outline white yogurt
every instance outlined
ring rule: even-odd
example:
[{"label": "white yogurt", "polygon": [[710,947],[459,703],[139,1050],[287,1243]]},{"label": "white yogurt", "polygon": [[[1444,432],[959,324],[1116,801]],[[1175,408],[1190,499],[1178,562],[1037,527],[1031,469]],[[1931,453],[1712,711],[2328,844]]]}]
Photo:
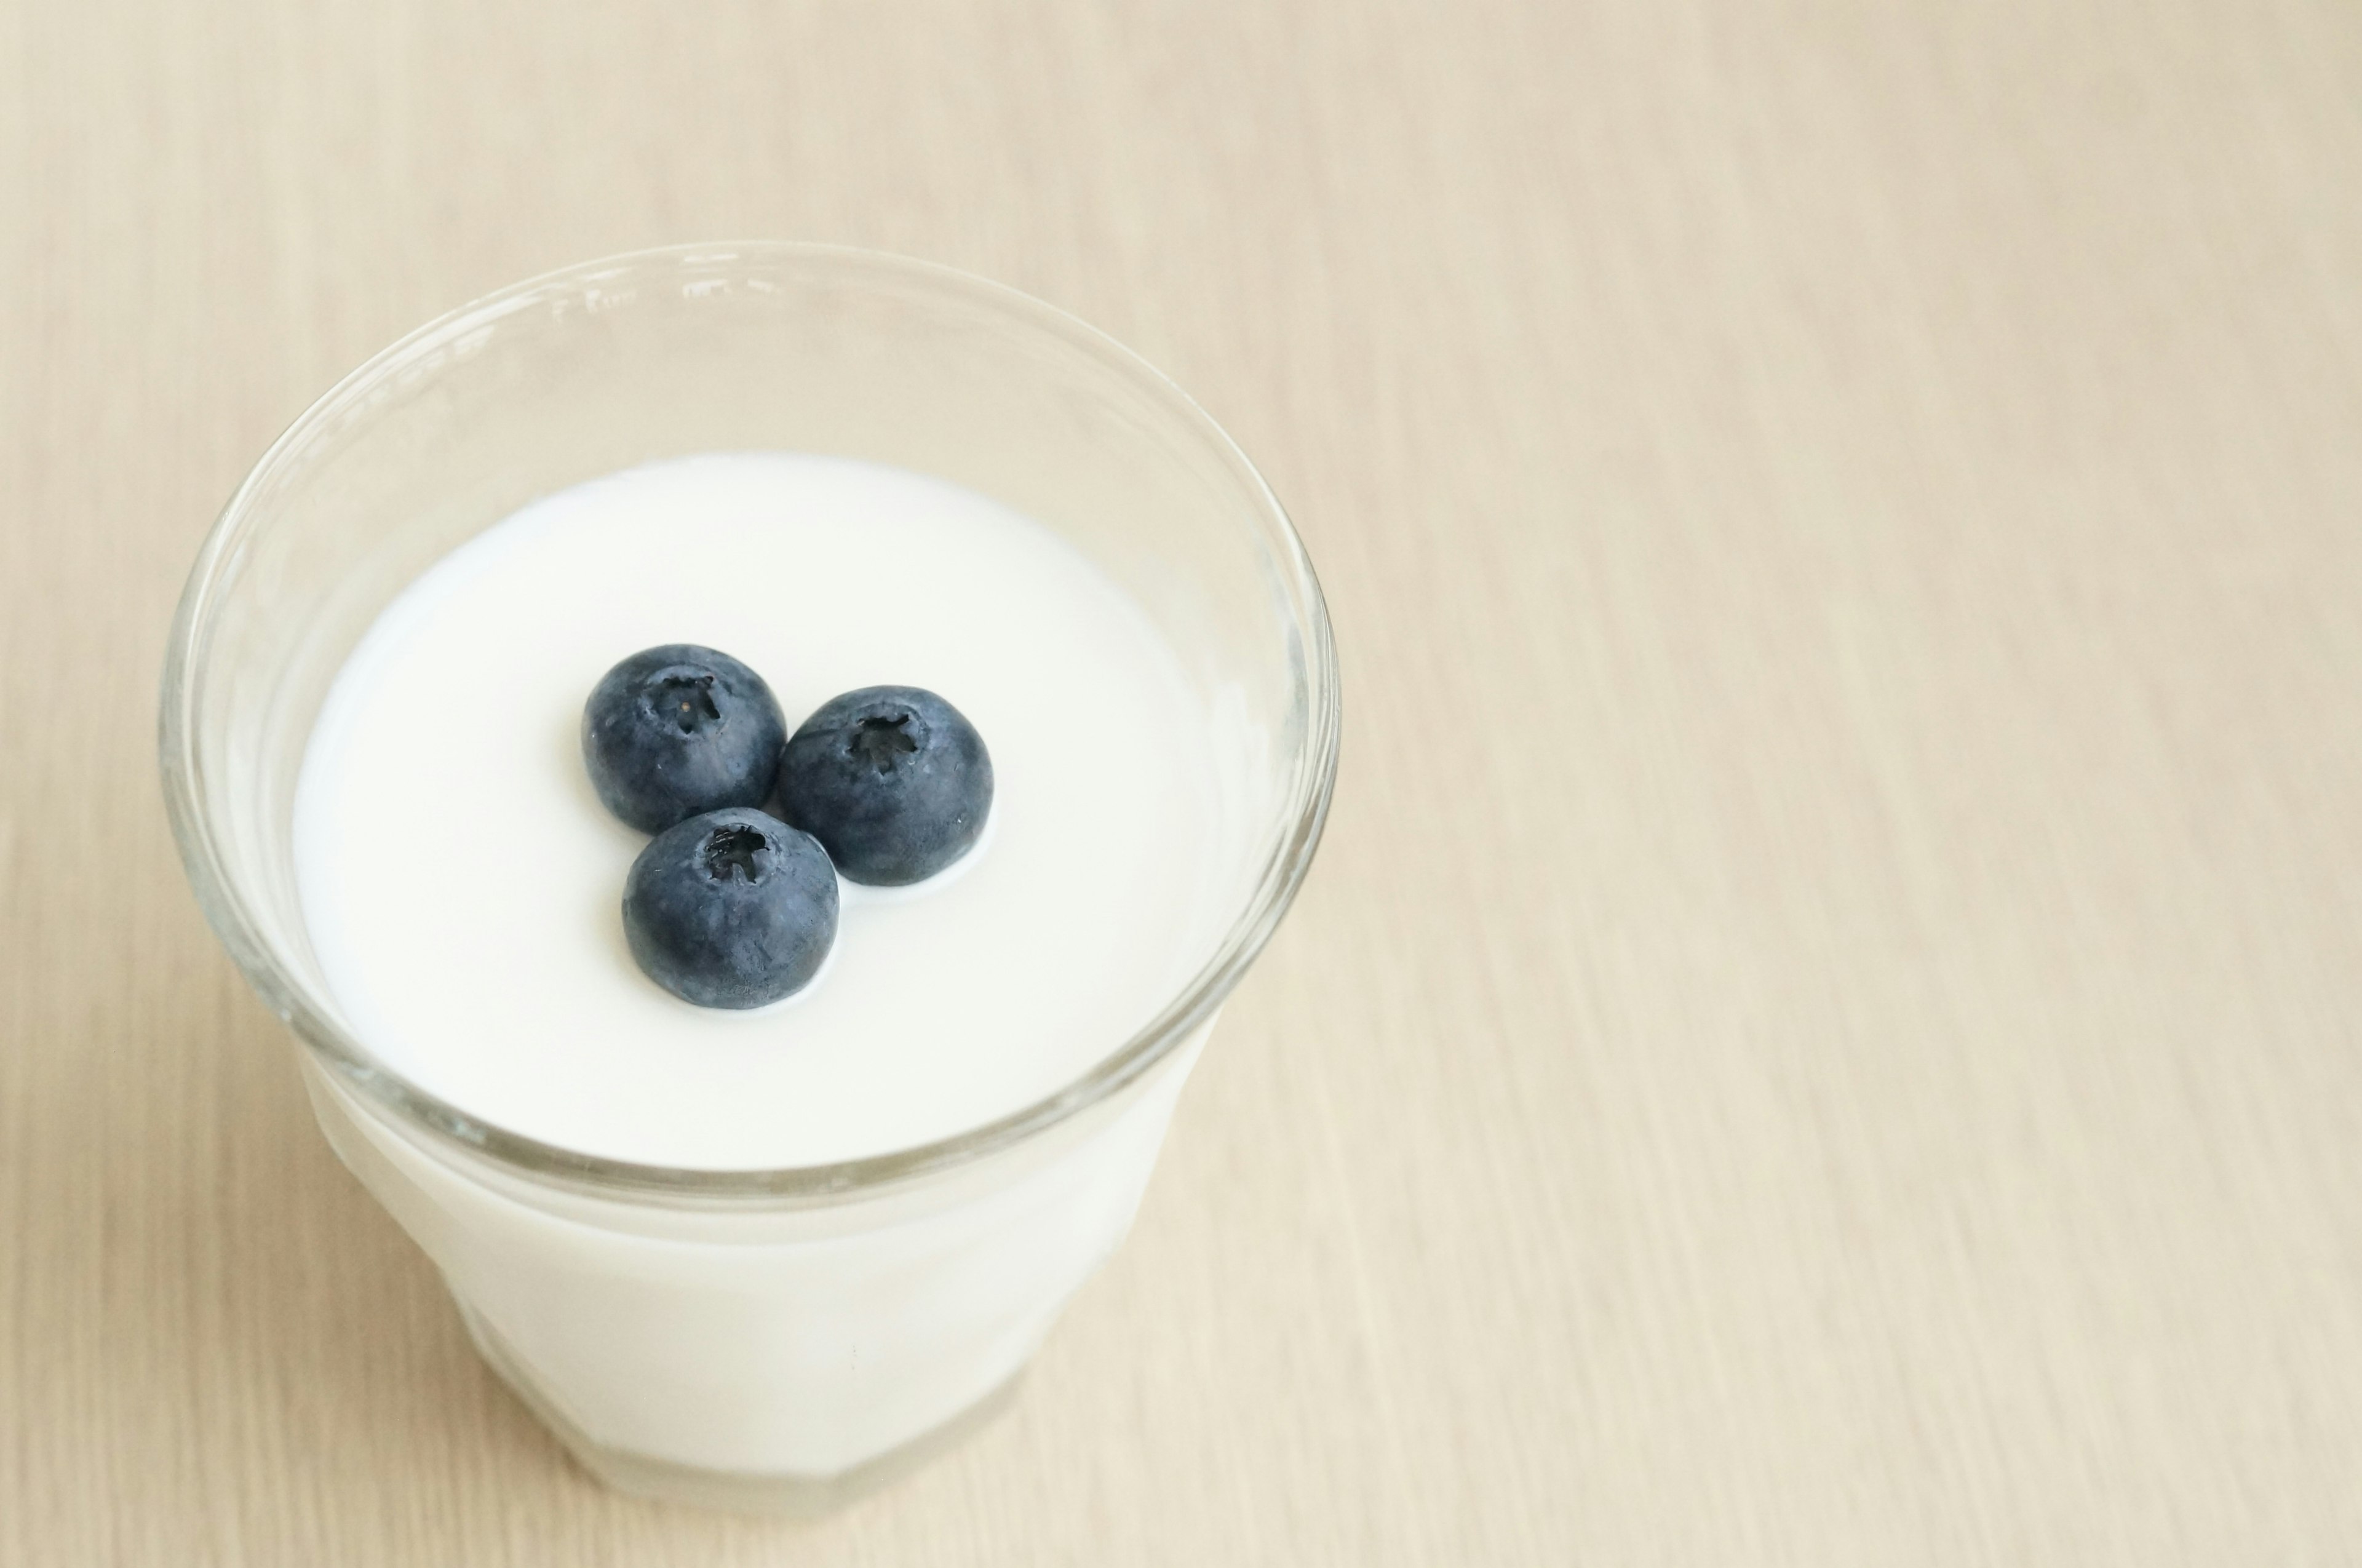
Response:
[{"label": "white yogurt", "polygon": [[[1048,530],[974,492],[897,469],[803,455],[693,457],[630,469],[538,501],[444,558],[386,609],[337,680],[311,739],[297,799],[295,844],[307,921],[328,982],[359,1039],[404,1077],[491,1123],[584,1153],[676,1166],[747,1168],[822,1164],[921,1144],[987,1122],[1055,1092],[1139,1028],[1203,960],[1218,856],[1207,718],[1155,627],[1113,582]],[[647,839],[607,814],[590,788],[576,738],[583,700],[608,667],[642,647],[669,642],[704,643],[748,663],[773,687],[791,727],[832,695],[887,682],[936,690],[971,718],[991,749],[998,788],[985,841],[928,885],[889,891],[845,884],[840,933],[826,972],[796,998],[748,1014],[695,1008],[640,975],[624,942],[619,907],[626,870]]]},{"label": "white yogurt", "polygon": [[[330,988],[358,1038],[399,1072],[474,1116],[563,1148],[659,1165],[739,1169],[808,1165],[887,1153],[971,1130],[1047,1096],[1109,1055],[1176,992],[1211,948],[1241,848],[1225,828],[1218,693],[1201,699],[1144,612],[1051,532],[977,494],[903,470],[822,457],[748,453],[675,459],[613,475],[536,502],[443,559],[394,601],[355,649],[315,723],[297,795],[295,845],[307,921]],[[546,1187],[416,1136],[313,1066],[314,1099],[335,1146],[443,1269],[488,1355],[585,1461],[612,1480],[679,1496],[792,1503],[796,1485],[856,1470],[944,1425],[1016,1374],[1068,1297],[1127,1229],[1202,1032],[1131,1088],[1021,1147],[943,1177],[812,1209],[672,1208]],[[576,732],[584,696],[617,658],[664,642],[703,642],[754,666],[778,694],[790,725],[837,691],[885,682],[933,688],[967,713],[993,753],[998,789],[985,841],[933,883],[886,893],[849,886],[831,964],[803,994],[749,1014],[697,1010],[639,974],[620,931],[623,879],[645,838],[606,815],[583,776]]]}]

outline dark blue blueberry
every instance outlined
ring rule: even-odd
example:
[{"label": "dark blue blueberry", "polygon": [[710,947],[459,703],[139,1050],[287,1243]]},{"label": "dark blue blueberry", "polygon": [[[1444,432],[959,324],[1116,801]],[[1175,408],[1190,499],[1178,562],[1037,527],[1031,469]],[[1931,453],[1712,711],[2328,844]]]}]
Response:
[{"label": "dark blue blueberry", "polygon": [[822,847],[810,836],[757,810],[732,808],[695,816],[659,834],[636,858],[628,876],[623,903],[624,924],[633,954],[648,977],[686,1000],[705,1007],[745,1010],[778,1000],[803,988],[819,969],[834,941],[840,904],[836,876]]},{"label": "dark blue blueberry", "polygon": [[727,807],[759,807],[769,793],[786,731],[783,715],[769,688],[750,668],[715,650],[693,645],[668,645],[646,649],[620,662],[599,681],[585,705],[580,733],[583,759],[599,798],[617,817],[643,832],[660,833],[693,815]]},{"label": "dark blue blueberry", "polygon": [[955,861],[972,846],[984,826],[993,798],[994,770],[983,740],[965,716],[940,697],[922,689],[881,685],[845,693],[822,706],[789,737],[779,766],[774,809],[781,818],[817,837],[845,878],[868,885],[899,886],[924,879]]}]

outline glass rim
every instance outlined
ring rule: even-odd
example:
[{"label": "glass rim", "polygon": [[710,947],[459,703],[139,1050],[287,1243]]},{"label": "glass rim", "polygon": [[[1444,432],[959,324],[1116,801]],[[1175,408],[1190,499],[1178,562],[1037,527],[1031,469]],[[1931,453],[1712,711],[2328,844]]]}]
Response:
[{"label": "glass rim", "polygon": [[[1297,533],[1272,490],[1230,436],[1168,376],[1095,326],[1028,293],[948,266],[864,248],[812,242],[764,240],[678,245],[618,253],[554,270],[497,290],[436,317],[374,354],[311,403],[266,449],[234,491],[202,545],[175,612],[162,679],[158,745],[168,812],[186,872],[207,919],[253,987],[334,1076],[375,1108],[430,1139],[550,1186],[647,1201],[794,1207],[857,1198],[962,1167],[1047,1132],[1138,1081],[1211,1019],[1270,938],[1308,870],[1332,798],[1341,733],[1341,700],[1334,638],[1320,586]],[[866,273],[962,297],[1087,352],[1153,398],[1176,423],[1202,439],[1242,483],[1280,578],[1305,665],[1307,722],[1291,763],[1281,834],[1239,913],[1207,962],[1142,1027],[1053,1094],[979,1126],[899,1151],[822,1164],[767,1168],[707,1168],[648,1164],[579,1152],[489,1122],[436,1096],[383,1063],[336,1022],[325,1004],[280,956],[224,860],[205,802],[193,719],[211,640],[216,591],[256,525],[255,502],[266,483],[313,437],[403,370],[431,364],[454,344],[535,303],[637,270],[734,263],[804,264],[857,282]]]}]

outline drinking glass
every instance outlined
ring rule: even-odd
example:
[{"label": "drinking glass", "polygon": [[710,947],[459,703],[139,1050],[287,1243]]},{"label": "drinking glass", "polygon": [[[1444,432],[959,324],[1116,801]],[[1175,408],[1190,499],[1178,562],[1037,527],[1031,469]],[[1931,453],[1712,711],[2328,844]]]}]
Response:
[{"label": "drinking glass", "polygon": [[[709,1505],[820,1511],[937,1451],[995,1409],[1068,1298],[1128,1230],[1183,1084],[1226,998],[1281,919],[1315,852],[1335,775],[1340,703],[1330,631],[1314,572],[1280,505],[1232,442],[1173,383],[1103,335],[1034,299],[940,266],[834,247],[754,242],[650,250],[579,265],[504,289],[424,327],[369,360],[302,414],[241,482],[195,561],[171,636],[159,737],[167,799],[185,867],[209,921],[258,991],[292,1028],[312,1105],[333,1148],[438,1266],[482,1355],[590,1471],[619,1488]],[[324,980],[298,895],[292,805],[309,735],[331,681],[375,616],[430,564],[534,499],[633,464],[710,450],[800,450],[894,464],[969,486],[1052,527],[1131,592],[1179,655],[1200,706],[1230,855],[1188,982],[1076,1079],[1035,1104],[937,1142],[821,1165],[761,1170],[663,1166],[594,1156],[535,1140],[441,1099],[378,1059]]]}]

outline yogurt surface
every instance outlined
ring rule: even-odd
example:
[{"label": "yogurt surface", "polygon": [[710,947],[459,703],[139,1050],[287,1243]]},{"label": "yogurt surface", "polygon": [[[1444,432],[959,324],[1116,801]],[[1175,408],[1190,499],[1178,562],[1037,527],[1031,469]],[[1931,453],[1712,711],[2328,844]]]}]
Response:
[{"label": "yogurt surface", "polygon": [[[977,493],[906,470],[835,458],[756,452],[680,458],[613,474],[537,501],[448,555],[393,600],[353,651],[315,725],[297,791],[294,845],[307,924],[330,987],[356,1035],[394,1069],[472,1114],[517,1132],[592,1154],[691,1168],[750,1168],[824,1163],[906,1148],[977,1127],[1050,1094],[1122,1043],[1186,982],[1219,934],[1215,868],[1224,864],[1205,709],[1153,622],[1112,580],[1046,528]],[[745,661],[769,682],[792,726],[837,692],[888,682],[933,689],[969,716],[991,750],[998,786],[979,845],[929,883],[892,891],[844,884],[841,928],[827,967],[797,997],[748,1013],[705,1010],[672,998],[640,973],[624,944],[619,910],[625,872],[647,839],[607,814],[584,775],[577,734],[584,699],[609,667],[639,648],[668,642],[704,643]]]}]

